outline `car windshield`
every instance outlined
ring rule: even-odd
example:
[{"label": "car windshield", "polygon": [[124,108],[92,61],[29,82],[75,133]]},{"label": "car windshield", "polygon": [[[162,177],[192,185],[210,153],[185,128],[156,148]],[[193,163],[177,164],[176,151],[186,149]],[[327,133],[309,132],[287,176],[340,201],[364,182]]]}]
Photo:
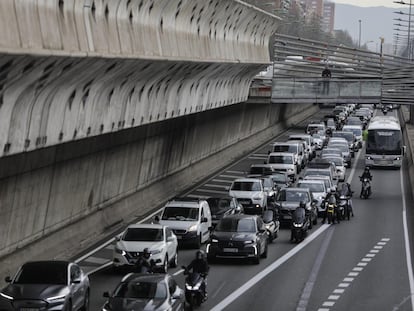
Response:
[{"label": "car windshield", "polygon": [[273,181],[273,182],[278,183],[285,183],[289,180],[288,179],[287,175],[283,174],[274,174],[276,175],[272,175],[271,177]]},{"label": "car windshield", "polygon": [[335,157],[326,157],[322,158],[325,159],[330,162],[332,162],[337,166],[343,166],[343,158]]},{"label": "car windshield", "polygon": [[358,128],[345,128],[347,129],[343,129],[343,131],[350,132],[354,134],[356,136],[362,136],[362,130]]},{"label": "car windshield", "polygon": [[230,209],[232,204],[232,202],[230,198],[210,198],[206,200],[208,203],[212,214],[217,214],[222,213]]},{"label": "car windshield", "polygon": [[231,190],[238,191],[261,191],[260,182],[255,181],[249,182],[251,181],[244,181],[240,182],[236,181],[237,182],[234,182],[231,188]]},{"label": "car windshield", "polygon": [[25,264],[19,272],[15,279],[14,283],[19,284],[44,284],[63,285],[67,285],[68,279],[67,263],[62,262],[51,263],[53,262],[44,263],[37,262]]},{"label": "car windshield", "polygon": [[303,201],[308,203],[309,199],[309,198],[306,192],[302,191],[286,190],[284,190],[279,192],[277,197],[277,201],[300,202]]},{"label": "car windshield", "polygon": [[255,220],[252,218],[223,218],[218,224],[216,228],[217,231],[228,232],[256,232]]},{"label": "car windshield", "polygon": [[275,145],[273,149],[273,152],[288,152],[297,153],[298,151],[298,145],[293,145],[295,144],[290,145],[288,144],[286,145]]},{"label": "car windshield", "polygon": [[199,209],[197,208],[192,208],[173,206],[169,206],[164,209],[164,212],[161,219],[165,220],[172,220],[189,221],[193,221],[198,220],[199,214]]},{"label": "car windshield", "polygon": [[348,132],[344,132],[338,133],[339,132],[334,132],[333,135],[333,137],[341,137],[345,138],[348,142],[353,142],[354,138],[354,135],[353,134]]},{"label": "car windshield", "polygon": [[349,147],[347,145],[339,144],[331,144],[333,145],[328,145],[333,148],[340,149],[341,152],[349,152]]},{"label": "car windshield", "polygon": [[163,239],[163,230],[161,229],[149,228],[128,228],[125,233],[123,237],[124,242],[125,241],[162,241]]},{"label": "car windshield", "polygon": [[337,148],[333,149],[329,148],[331,149],[326,149],[322,150],[321,154],[322,156],[325,155],[330,154],[335,155],[342,156],[342,154],[341,150]]},{"label": "car windshield", "polygon": [[270,155],[268,163],[271,164],[292,164],[293,162],[293,157],[289,155],[290,156],[282,155]]},{"label": "car windshield", "polygon": [[324,187],[322,183],[300,183],[299,186],[301,188],[308,188],[310,191],[315,192],[323,192],[325,191]]},{"label": "car windshield", "polygon": [[155,282],[143,281],[141,282],[137,281],[132,281],[128,283],[121,283],[117,288],[114,293],[114,297],[122,298],[137,299],[167,299],[167,292],[166,285],[161,282],[159,283]]}]

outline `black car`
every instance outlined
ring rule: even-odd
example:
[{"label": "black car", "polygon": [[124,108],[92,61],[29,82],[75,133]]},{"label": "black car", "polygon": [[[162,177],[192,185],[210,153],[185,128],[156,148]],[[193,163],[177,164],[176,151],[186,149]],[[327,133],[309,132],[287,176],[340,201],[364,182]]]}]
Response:
[{"label": "black car", "polygon": [[278,207],[279,213],[279,219],[282,225],[290,225],[292,221],[292,212],[299,206],[300,202],[304,202],[306,206],[306,210],[310,213],[310,217],[312,224],[317,224],[317,200],[313,199],[311,191],[307,188],[285,188],[280,190],[276,198],[276,203]]},{"label": "black car", "polygon": [[255,264],[259,264],[260,257],[267,258],[268,240],[268,234],[264,223],[261,217],[257,215],[231,215],[223,218],[217,225],[215,229],[212,233],[210,241],[207,246],[207,257],[210,262],[215,260],[217,258],[245,258],[252,259]]},{"label": "black car", "polygon": [[102,295],[108,299],[102,308],[102,311],[122,311],[145,310],[157,311],[166,310],[184,310],[185,299],[183,290],[178,287],[174,279],[169,274],[142,274],[130,273],[125,276],[117,286],[111,296],[107,291]]},{"label": "black car", "polygon": [[89,304],[89,281],[88,277],[77,264],[65,261],[35,261],[25,263],[18,271],[14,278],[6,277],[6,282],[11,283],[0,291],[0,310],[4,311],[27,310],[50,311],[65,310],[88,310]]},{"label": "black car", "polygon": [[212,224],[214,228],[220,220],[225,216],[235,214],[243,213],[243,208],[242,204],[238,202],[236,198],[229,196],[222,197],[211,197],[207,199],[210,209],[212,217]]}]

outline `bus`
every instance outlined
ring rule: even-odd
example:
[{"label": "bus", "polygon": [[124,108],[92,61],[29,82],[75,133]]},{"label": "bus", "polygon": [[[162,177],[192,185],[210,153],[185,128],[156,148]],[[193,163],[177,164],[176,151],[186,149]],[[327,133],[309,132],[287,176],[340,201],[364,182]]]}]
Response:
[{"label": "bus", "polygon": [[391,116],[377,116],[372,118],[367,130],[368,130],[366,145],[365,165],[370,167],[374,166],[383,167],[393,167],[400,168],[402,164],[402,158],[405,153],[405,146],[403,146],[403,138],[400,124],[398,118]]}]

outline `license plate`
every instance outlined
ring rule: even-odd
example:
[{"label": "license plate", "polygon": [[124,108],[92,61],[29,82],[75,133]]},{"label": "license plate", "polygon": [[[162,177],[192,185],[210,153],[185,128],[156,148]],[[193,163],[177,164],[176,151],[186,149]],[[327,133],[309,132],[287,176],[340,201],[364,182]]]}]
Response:
[{"label": "license plate", "polygon": [[226,252],[234,253],[238,252],[238,249],[236,248],[223,248],[223,251]]},{"label": "license plate", "polygon": [[20,311],[38,311],[41,309],[35,308],[20,308]]},{"label": "license plate", "polygon": [[286,219],[292,219],[292,216],[288,215],[284,215],[283,218]]}]

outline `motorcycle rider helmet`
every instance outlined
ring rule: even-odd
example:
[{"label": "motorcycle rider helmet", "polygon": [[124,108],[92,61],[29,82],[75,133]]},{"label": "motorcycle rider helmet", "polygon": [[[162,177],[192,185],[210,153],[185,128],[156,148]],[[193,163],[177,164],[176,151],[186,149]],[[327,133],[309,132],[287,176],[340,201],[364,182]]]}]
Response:
[{"label": "motorcycle rider helmet", "polygon": [[335,194],[336,192],[337,191],[333,188],[331,188],[330,191],[331,194]]},{"label": "motorcycle rider helmet", "polygon": [[305,209],[306,207],[306,205],[304,201],[300,201],[299,206],[300,207]]},{"label": "motorcycle rider helmet", "polygon": [[151,253],[148,248],[145,248],[143,251],[143,256],[144,258],[149,259],[151,255]]},{"label": "motorcycle rider helmet", "polygon": [[370,168],[368,167],[369,166],[365,167],[365,172],[369,173],[370,172]]},{"label": "motorcycle rider helmet", "polygon": [[205,260],[205,254],[203,250],[198,250],[196,253],[196,259],[199,260]]}]

